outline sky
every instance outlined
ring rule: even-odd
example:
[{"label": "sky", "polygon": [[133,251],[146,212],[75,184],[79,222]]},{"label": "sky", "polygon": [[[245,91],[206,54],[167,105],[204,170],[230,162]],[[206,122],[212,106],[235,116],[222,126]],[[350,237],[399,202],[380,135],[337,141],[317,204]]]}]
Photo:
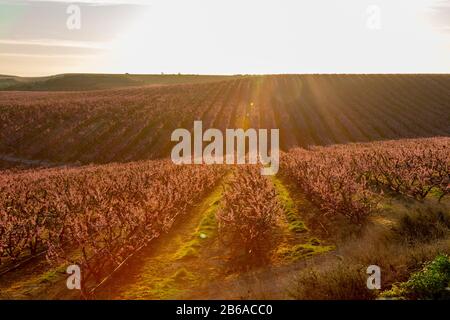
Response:
[{"label": "sky", "polygon": [[76,1],[54,0],[0,0],[0,74],[27,76],[39,76],[66,73],[141,73],[238,74],[311,73],[450,73],[450,0],[147,0],[82,0]]}]

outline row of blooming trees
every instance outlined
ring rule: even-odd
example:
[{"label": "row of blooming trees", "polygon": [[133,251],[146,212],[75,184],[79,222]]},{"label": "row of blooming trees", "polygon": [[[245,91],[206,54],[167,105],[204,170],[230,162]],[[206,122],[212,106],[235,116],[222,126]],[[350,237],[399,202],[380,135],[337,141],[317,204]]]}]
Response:
[{"label": "row of blooming trees", "polygon": [[295,149],[282,155],[281,168],[283,173],[293,179],[308,197],[327,215],[342,214],[357,223],[361,223],[375,208],[378,194],[389,191],[422,200],[433,191],[440,200],[450,192],[450,138],[430,138],[428,139],[418,139],[343,145],[324,147],[314,147],[309,150],[303,149]]},{"label": "row of blooming trees", "polygon": [[85,280],[92,276],[99,279],[104,270],[120,264],[128,255],[169,229],[178,215],[183,214],[209,190],[215,185],[225,172],[224,167],[218,166],[175,166],[169,161],[149,161],[127,164],[116,164],[70,169],[53,169],[0,174],[0,263],[13,262],[30,255],[45,251],[50,260],[63,260],[79,264],[83,267]]}]

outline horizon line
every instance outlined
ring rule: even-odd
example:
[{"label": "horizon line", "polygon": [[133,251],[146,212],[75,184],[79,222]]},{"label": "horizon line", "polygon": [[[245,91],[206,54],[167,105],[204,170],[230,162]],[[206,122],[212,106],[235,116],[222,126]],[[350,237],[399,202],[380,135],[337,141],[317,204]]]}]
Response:
[{"label": "horizon line", "polygon": [[165,72],[157,73],[125,73],[79,72],[66,72],[68,73],[63,73],[40,75],[21,75],[17,74],[13,75],[0,73],[0,77],[25,78],[48,78],[69,75],[108,75],[113,76],[117,75],[144,76],[220,76],[234,77],[239,76],[265,76],[288,75],[450,75],[450,72],[378,72],[331,72],[327,73],[321,72],[307,72],[299,73],[295,72],[275,73],[215,73],[208,74],[204,73],[163,73]]}]

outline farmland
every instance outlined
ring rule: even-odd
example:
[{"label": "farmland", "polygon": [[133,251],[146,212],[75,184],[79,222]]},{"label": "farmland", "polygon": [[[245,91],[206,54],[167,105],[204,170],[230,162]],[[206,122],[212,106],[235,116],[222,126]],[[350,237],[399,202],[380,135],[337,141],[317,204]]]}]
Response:
[{"label": "farmland", "polygon": [[18,77],[14,76],[0,75],[0,90],[17,91],[72,91],[109,89],[125,87],[132,87],[148,85],[170,85],[188,83],[200,83],[218,81],[233,78],[232,76],[214,76],[192,75],[141,75],[119,74],[63,74],[59,75],[44,77]]},{"label": "farmland", "polygon": [[[88,91],[8,91],[0,93],[0,299],[19,299],[306,299],[445,298],[445,288],[450,280],[444,271],[441,283],[432,288],[416,286],[427,275],[427,265],[440,273],[450,261],[450,77],[446,75],[269,75],[233,77],[182,83],[144,85]],[[282,148],[279,173],[275,176],[261,176],[258,165],[175,165],[167,158],[173,145],[169,137],[175,128],[191,128],[193,120],[202,120],[205,128],[279,128]],[[83,272],[82,291],[67,290],[65,267],[78,264]],[[383,271],[383,282],[380,290],[368,290],[366,286],[366,267],[377,264]]]},{"label": "farmland", "polygon": [[169,156],[171,147],[170,134],[176,128],[191,128],[194,120],[202,120],[205,128],[280,128],[281,148],[285,150],[296,147],[406,138],[445,136],[450,134],[448,103],[450,96],[450,77],[446,75],[282,75],[242,77],[228,80],[203,83],[116,89],[76,92],[0,92],[0,154],[55,163],[105,163],[152,159]]}]

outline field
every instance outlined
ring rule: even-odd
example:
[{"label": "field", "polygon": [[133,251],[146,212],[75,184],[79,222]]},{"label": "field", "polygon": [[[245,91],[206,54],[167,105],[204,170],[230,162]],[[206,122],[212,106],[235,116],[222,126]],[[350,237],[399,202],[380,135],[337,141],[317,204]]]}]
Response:
[{"label": "field", "polygon": [[28,159],[43,160],[54,163],[105,163],[151,159],[169,156],[172,145],[169,137],[175,128],[191,128],[195,119],[202,119],[204,128],[280,128],[282,150],[287,150],[293,147],[418,137],[446,136],[450,134],[448,105],[450,97],[450,77],[445,75],[288,75],[284,76],[256,76],[209,83],[118,89],[84,92],[0,92],[0,153]]},{"label": "field", "polygon": [[0,75],[0,90],[15,91],[66,91],[95,90],[152,85],[170,85],[188,83],[201,83],[232,79],[232,76],[216,76],[194,75],[142,75],[120,74],[63,74],[59,75],[46,77],[18,77],[14,76]]},{"label": "field", "polygon": [[[9,88],[34,91],[0,91],[0,299],[447,299],[450,278],[450,75],[280,75],[215,77],[173,76],[128,76],[134,81],[124,85],[122,76],[108,82],[98,79],[97,90],[61,91],[71,84],[68,79],[30,80],[30,86]],[[193,120],[202,120],[204,128],[280,128],[281,148],[280,170],[276,176],[262,176],[257,165],[174,165],[168,158],[174,143],[170,141],[171,132],[178,127],[192,130]],[[82,269],[82,290],[68,290],[66,267],[77,264]],[[380,266],[382,277],[381,287],[371,291],[367,286],[367,267]],[[88,83],[79,79],[92,76],[78,75],[72,87]]]}]

